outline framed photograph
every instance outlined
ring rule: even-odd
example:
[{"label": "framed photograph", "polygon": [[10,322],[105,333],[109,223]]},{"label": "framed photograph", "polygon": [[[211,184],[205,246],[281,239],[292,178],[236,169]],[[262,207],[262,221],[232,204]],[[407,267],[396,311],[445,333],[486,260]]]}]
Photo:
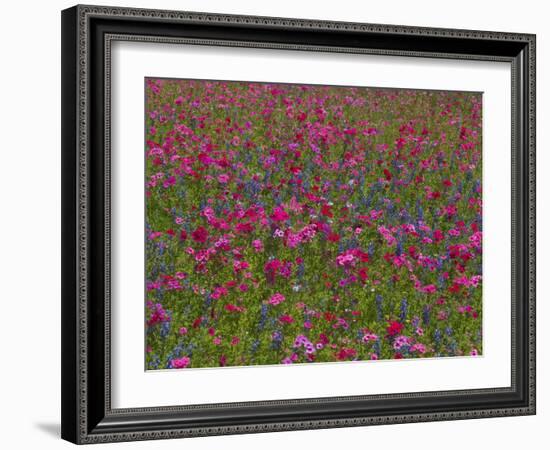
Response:
[{"label": "framed photograph", "polygon": [[535,35],[91,6],[76,6],[62,11],[62,437],[77,444],[535,414]]}]

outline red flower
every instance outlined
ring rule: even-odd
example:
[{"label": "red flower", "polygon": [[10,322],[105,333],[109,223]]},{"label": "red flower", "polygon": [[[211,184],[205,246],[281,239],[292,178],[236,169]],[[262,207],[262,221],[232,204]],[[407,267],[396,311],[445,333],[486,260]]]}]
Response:
[{"label": "red flower", "polygon": [[249,233],[253,231],[254,231],[254,229],[253,225],[249,222],[239,222],[241,223],[237,223],[235,227],[236,231],[240,233]]},{"label": "red flower", "polygon": [[340,361],[355,357],[357,355],[357,351],[355,349],[351,348],[343,348],[337,353],[337,357]]},{"label": "red flower", "polygon": [[325,216],[330,218],[334,217],[333,212],[332,214],[331,206],[324,204],[321,209],[321,214]]},{"label": "red flower", "polygon": [[290,218],[289,214],[281,207],[279,206],[274,209],[274,210],[273,214],[271,216],[272,220],[277,221],[285,221],[289,219]]},{"label": "red flower", "polygon": [[392,176],[391,172],[387,169],[385,169],[383,170],[385,178],[387,181],[391,181],[392,177]]},{"label": "red flower", "polygon": [[183,241],[187,239],[187,232],[185,230],[181,230],[180,236],[180,240]]},{"label": "red flower", "polygon": [[273,283],[275,282],[275,277],[283,265],[282,262],[277,259],[273,259],[273,260],[267,262],[264,267],[264,271],[266,275],[268,282]]},{"label": "red flower", "polygon": [[396,147],[398,150],[402,148],[403,148],[406,143],[405,139],[404,139],[400,137],[395,141]]},{"label": "red flower", "polygon": [[460,292],[460,285],[456,283],[452,283],[454,284],[448,288],[448,291],[452,293],[456,293]]},{"label": "red flower", "polygon": [[296,175],[297,173],[298,175],[301,171],[302,170],[300,166],[291,166],[289,171]]},{"label": "red flower", "polygon": [[244,310],[244,308],[243,307],[232,304],[226,304],[225,306],[225,310],[229,312],[243,312]]},{"label": "red flower", "polygon": [[192,233],[192,238],[197,242],[202,243],[206,242],[206,241],[208,237],[208,232],[204,227],[200,226]]},{"label": "red flower", "polygon": [[328,338],[324,333],[320,333],[319,336],[319,342],[323,344],[323,345],[327,345],[329,343],[329,339]]},{"label": "red flower", "polygon": [[340,240],[340,236],[336,233],[330,233],[327,238],[330,242],[338,242]]},{"label": "red flower", "polygon": [[404,327],[404,325],[396,321],[391,321],[386,329],[387,332],[389,336],[394,336],[401,333]]},{"label": "red flower", "polygon": [[363,262],[369,262],[369,258],[368,253],[364,252],[359,249],[355,249],[354,253],[356,257],[360,259],[362,263]]},{"label": "red flower", "polygon": [[280,322],[286,324],[290,324],[294,322],[294,320],[292,316],[287,314],[282,316],[279,319]]}]

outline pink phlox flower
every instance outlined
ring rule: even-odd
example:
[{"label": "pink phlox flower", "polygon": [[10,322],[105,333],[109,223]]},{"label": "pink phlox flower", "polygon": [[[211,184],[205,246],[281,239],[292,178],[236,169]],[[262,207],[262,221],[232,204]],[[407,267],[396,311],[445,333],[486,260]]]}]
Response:
[{"label": "pink phlox flower", "polygon": [[189,357],[188,356],[184,356],[184,357],[172,359],[170,362],[170,367],[173,368],[177,369],[186,368],[188,367],[191,361]]},{"label": "pink phlox flower", "polygon": [[285,301],[285,297],[283,294],[279,293],[276,293],[272,295],[268,301],[269,304],[274,306],[279,304]]},{"label": "pink phlox flower", "polygon": [[482,242],[482,232],[480,231],[478,231],[469,237],[469,239],[470,243],[476,248],[481,248]]},{"label": "pink phlox flower", "polygon": [[411,338],[408,337],[403,335],[401,335],[396,337],[393,344],[393,348],[396,350],[400,350],[401,348],[405,346],[409,346],[411,342]]},{"label": "pink phlox flower", "polygon": [[288,213],[286,213],[286,212],[282,206],[279,206],[275,207],[272,215],[271,216],[272,220],[282,222],[288,220],[290,217]]},{"label": "pink phlox flower", "polygon": [[260,239],[256,239],[252,241],[252,245],[256,252],[260,252],[263,251],[263,243]]},{"label": "pink phlox flower", "polygon": [[375,341],[378,340],[378,336],[375,334],[371,332],[368,332],[363,335],[362,340],[365,343],[367,343],[371,341]]},{"label": "pink phlox flower", "polygon": [[396,239],[392,234],[390,230],[384,226],[379,226],[378,228],[378,232],[382,235],[388,245],[392,246],[396,244]]},{"label": "pink phlox flower", "polygon": [[420,343],[415,343],[410,347],[410,351],[413,352],[417,352],[421,354],[423,354],[426,352],[426,348],[424,344]]}]

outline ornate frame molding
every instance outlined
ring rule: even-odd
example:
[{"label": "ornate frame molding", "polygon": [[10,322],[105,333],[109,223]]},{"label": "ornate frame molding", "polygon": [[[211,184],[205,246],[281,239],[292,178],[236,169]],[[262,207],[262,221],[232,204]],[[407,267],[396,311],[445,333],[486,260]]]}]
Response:
[{"label": "ornate frame molding", "polygon": [[[77,6],[63,12],[64,43],[63,56],[64,97],[63,166],[64,244],[63,259],[63,378],[72,380],[63,389],[63,437],[77,443],[90,443],[292,430],[522,415],[535,414],[535,52],[535,35],[523,34],[294,19],[90,6]],[[363,401],[397,399],[414,401],[429,394],[434,397],[453,396],[461,397],[516,392],[516,381],[523,383],[527,396],[513,406],[429,411],[401,414],[366,414],[362,416],[207,426],[163,426],[155,429],[142,424],[140,417],[153,414],[157,417],[184,412],[191,408],[206,411],[217,408],[260,406],[283,406],[346,401],[351,399],[344,397],[235,404],[201,405],[190,407],[148,408],[112,410],[110,400],[110,168],[110,81],[111,43],[116,40],[234,46],[442,58],[505,61],[512,63],[513,121],[514,171],[519,171],[517,179],[513,176],[513,195],[518,198],[513,223],[513,272],[516,266],[515,249],[526,256],[521,266],[520,283],[527,295],[519,300],[525,307],[522,333],[525,338],[523,360],[516,361],[516,346],[513,345],[513,382],[510,388],[390,395],[362,396]],[[91,176],[91,128],[96,126],[90,113],[92,97],[96,95],[91,82],[95,68],[91,23],[98,19],[163,23],[168,25],[235,26],[245,28],[252,34],[257,30],[293,31],[312,30],[335,32],[342,37],[349,33],[374,34],[382,41],[387,37],[441,39],[500,42],[505,49],[517,45],[518,55],[488,54],[465,51],[448,53],[443,51],[340,46],[206,38],[154,36],[150,35],[106,32],[100,39],[104,46],[102,62],[105,73],[103,104],[104,108],[103,145],[104,149],[103,195],[104,221],[104,295],[105,306],[103,319],[104,367],[104,383],[97,381],[98,373],[90,373],[90,348],[100,341],[90,341],[91,328],[97,325],[90,317],[91,292],[94,288],[90,271],[96,261],[91,255],[90,230],[96,227],[91,206],[92,186],[99,181]],[[103,408],[92,406],[89,395],[96,392],[96,385],[103,385]],[[118,426],[119,420],[135,419],[133,426]],[[526,191],[517,191],[517,182],[525,177]],[[519,319],[513,307],[513,328]],[[521,365],[522,372],[516,375],[516,363]],[[516,285],[511,288],[516,298]]]}]

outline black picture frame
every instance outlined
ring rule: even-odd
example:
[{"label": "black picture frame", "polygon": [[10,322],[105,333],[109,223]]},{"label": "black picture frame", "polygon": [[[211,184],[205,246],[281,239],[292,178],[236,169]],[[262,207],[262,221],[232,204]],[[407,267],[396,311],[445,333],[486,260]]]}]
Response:
[{"label": "black picture frame", "polygon": [[[243,16],[78,5],[62,11],[62,438],[77,444],[261,432],[535,414],[535,35],[525,34]],[[228,404],[142,408],[118,410],[111,408],[110,391],[110,190],[109,118],[110,80],[110,44],[115,40],[138,40],[153,42],[193,42],[198,44],[290,49],[438,58],[509,61],[512,68],[512,284],[512,382],[510,387],[501,388],[309,399],[298,399]]]}]

